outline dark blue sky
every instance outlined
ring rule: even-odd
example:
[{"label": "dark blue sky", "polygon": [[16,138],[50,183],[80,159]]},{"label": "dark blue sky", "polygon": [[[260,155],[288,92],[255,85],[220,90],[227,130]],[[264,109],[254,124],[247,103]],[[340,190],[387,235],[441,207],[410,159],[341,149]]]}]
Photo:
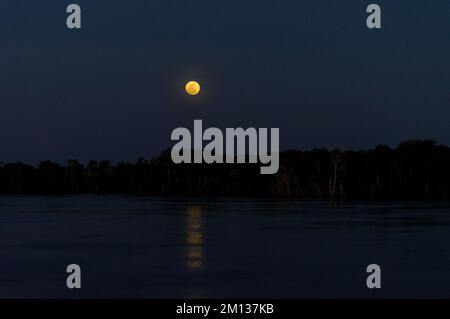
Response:
[{"label": "dark blue sky", "polygon": [[[19,160],[33,163],[46,159],[62,161],[75,157],[83,161],[91,159],[134,160],[141,156],[150,157],[171,146],[170,132],[178,126],[192,127],[194,119],[203,119],[205,126],[232,127],[280,127],[281,148],[368,148],[380,144],[395,145],[408,138],[434,138],[444,144],[450,145],[450,0],[398,0],[394,1],[328,0],[268,0],[248,1],[238,0],[216,1],[135,0],[130,2],[113,0],[53,1],[5,0],[0,3],[0,119],[1,161],[9,162]],[[82,6],[83,29],[78,31],[67,30],[65,7],[74,2]],[[381,31],[367,30],[365,7],[371,3],[381,4],[383,11]],[[203,92],[196,98],[190,98],[183,91],[184,82],[191,79],[201,81]]]}]

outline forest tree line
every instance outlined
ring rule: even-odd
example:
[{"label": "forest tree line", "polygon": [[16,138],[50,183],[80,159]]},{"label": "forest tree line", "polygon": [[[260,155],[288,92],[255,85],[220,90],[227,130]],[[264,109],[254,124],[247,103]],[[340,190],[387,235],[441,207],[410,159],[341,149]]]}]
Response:
[{"label": "forest tree line", "polygon": [[390,200],[450,200],[450,148],[431,141],[412,140],[402,143],[397,147],[379,146],[372,150],[348,151],[318,149],[310,151],[288,151],[280,153],[280,169],[276,175],[260,175],[259,164],[173,164],[168,150],[158,157],[150,160],[140,159],[134,163],[120,163],[112,165],[109,161],[92,161],[85,165],[75,160],[70,160],[65,166],[48,160],[35,167],[22,163],[0,164],[0,194],[5,195],[33,194],[48,195],[79,194],[122,194],[152,196],[243,196],[275,198]]}]

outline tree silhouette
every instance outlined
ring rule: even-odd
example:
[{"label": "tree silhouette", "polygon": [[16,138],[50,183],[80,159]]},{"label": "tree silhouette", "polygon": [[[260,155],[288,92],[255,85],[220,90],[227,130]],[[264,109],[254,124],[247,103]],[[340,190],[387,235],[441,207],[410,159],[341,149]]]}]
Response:
[{"label": "tree silhouette", "polygon": [[431,140],[412,140],[401,143],[396,149],[381,145],[372,150],[362,151],[344,151],[338,150],[288,151],[280,153],[280,169],[276,175],[260,175],[259,164],[174,164],[170,157],[170,150],[163,152],[159,157],[148,160],[141,158],[134,163],[121,162],[115,165],[106,160],[99,162],[91,161],[85,166],[76,160],[69,160],[65,166],[49,161],[44,161],[36,168],[22,163],[0,164],[0,194],[40,194],[51,195],[74,194],[118,194],[160,196],[256,196],[270,198],[360,199],[381,200],[450,200],[450,149]]}]

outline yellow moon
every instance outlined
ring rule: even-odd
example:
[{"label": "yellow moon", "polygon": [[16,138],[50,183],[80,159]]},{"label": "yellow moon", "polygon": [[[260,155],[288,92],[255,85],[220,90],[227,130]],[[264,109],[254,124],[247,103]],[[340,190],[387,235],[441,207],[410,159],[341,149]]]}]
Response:
[{"label": "yellow moon", "polygon": [[191,81],[187,83],[185,88],[187,93],[188,94],[192,96],[198,95],[200,92],[201,88],[199,83],[195,81]]}]

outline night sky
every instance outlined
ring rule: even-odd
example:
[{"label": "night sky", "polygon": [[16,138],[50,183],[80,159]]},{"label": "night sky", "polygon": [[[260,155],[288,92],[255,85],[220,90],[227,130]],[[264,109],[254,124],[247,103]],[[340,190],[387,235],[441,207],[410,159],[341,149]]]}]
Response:
[{"label": "night sky", "polygon": [[[91,160],[133,161],[141,156],[149,158],[172,146],[169,133],[178,126],[193,127],[193,119],[202,119],[206,127],[279,127],[281,149],[341,148],[350,149],[371,148],[379,144],[395,145],[408,138],[433,138],[443,144],[450,145],[450,0],[398,0],[394,1],[328,0],[261,0],[255,1],[233,0],[222,1],[204,0],[132,0],[88,0],[58,1],[3,0],[0,4],[0,162],[22,161],[34,164],[47,159],[62,162],[74,158],[84,161]],[[382,30],[369,30],[366,26],[366,6],[375,2],[382,6]],[[66,29],[66,5],[77,2],[82,8],[82,30]],[[185,82],[193,79],[202,83],[202,93],[193,99],[184,92]]]}]

